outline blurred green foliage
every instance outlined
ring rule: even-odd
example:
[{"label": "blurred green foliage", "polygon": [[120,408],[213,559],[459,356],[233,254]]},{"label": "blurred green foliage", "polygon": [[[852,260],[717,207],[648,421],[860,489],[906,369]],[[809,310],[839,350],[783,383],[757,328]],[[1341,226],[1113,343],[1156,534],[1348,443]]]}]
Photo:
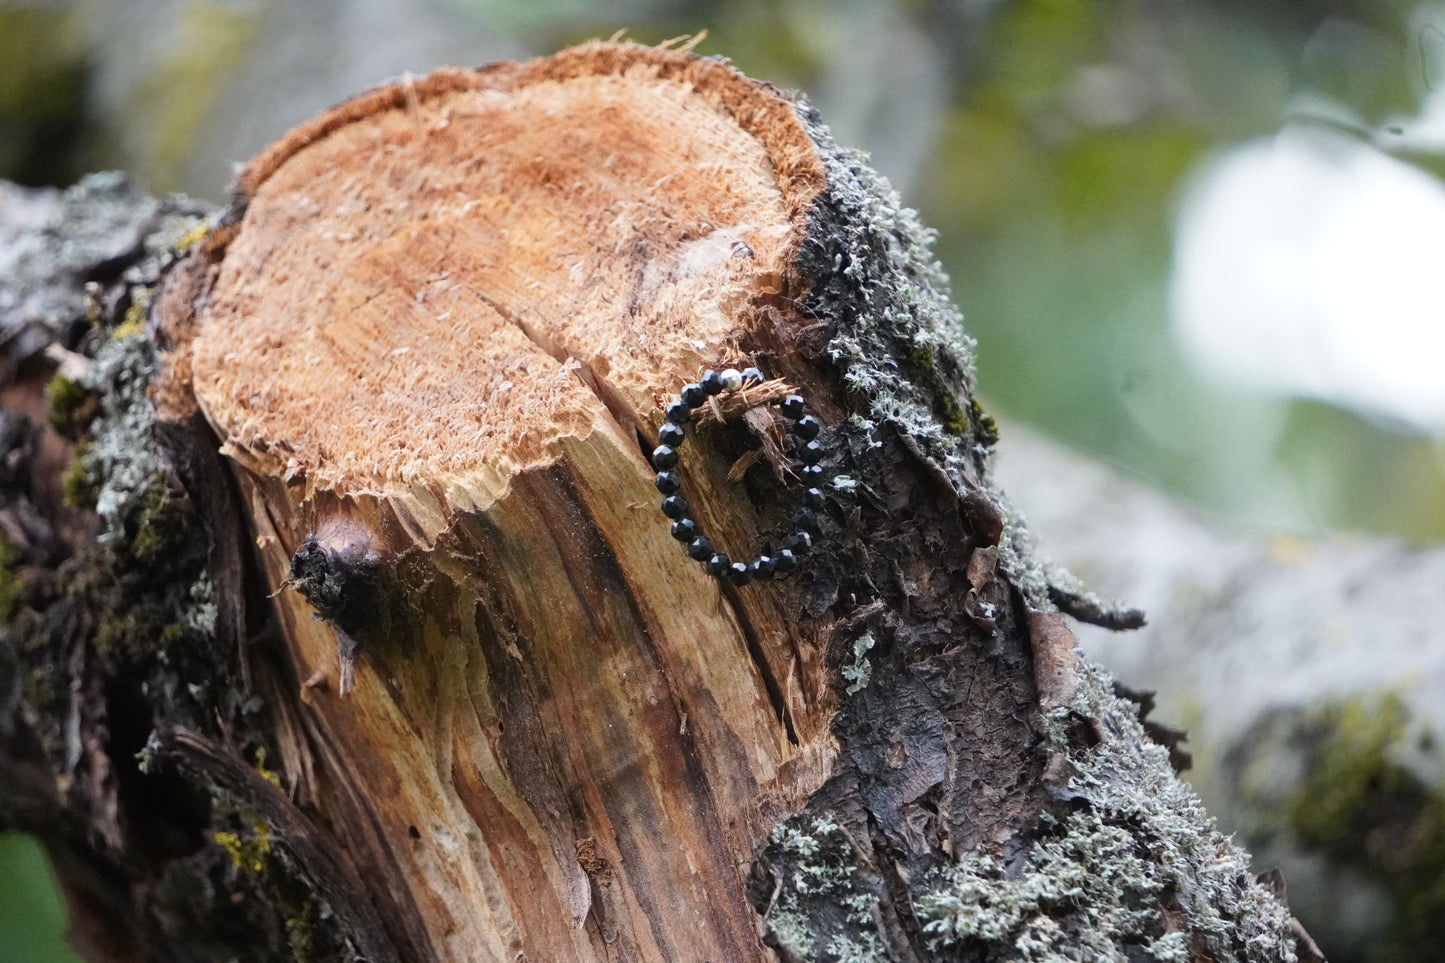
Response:
[{"label": "blurred green foliage", "polygon": [[62,910],[50,869],[40,845],[32,838],[16,832],[0,832],[0,907],[0,963],[74,963],[80,958],[62,942],[59,936],[63,926]]},{"label": "blurred green foliage", "polygon": [[1368,958],[1386,963],[1445,958],[1445,789],[1428,784],[1398,760],[1407,749],[1434,757],[1434,737],[1427,732],[1417,737],[1417,746],[1409,747],[1413,727],[1408,708],[1400,697],[1389,692],[1378,699],[1326,703],[1301,725],[1295,736],[1305,751],[1305,774],[1286,807],[1290,825],[1300,841],[1338,867],[1364,872],[1387,891],[1397,912],[1384,945],[1373,949]]},{"label": "blurred green foliage", "polygon": [[85,110],[87,62],[74,11],[68,5],[8,4],[0,0],[0,177],[28,185],[68,184],[80,176],[77,153]]}]

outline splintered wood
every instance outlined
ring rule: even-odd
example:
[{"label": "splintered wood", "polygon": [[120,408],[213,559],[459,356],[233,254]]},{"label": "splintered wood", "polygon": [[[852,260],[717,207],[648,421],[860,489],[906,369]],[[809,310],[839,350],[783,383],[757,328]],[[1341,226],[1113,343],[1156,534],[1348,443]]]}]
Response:
[{"label": "splintered wood", "polygon": [[[173,275],[157,310],[166,363],[156,402],[172,420],[200,408],[231,460],[277,615],[294,695],[274,697],[287,790],[348,856],[404,960],[769,960],[744,891],[744,867],[771,827],[824,782],[838,747],[826,724],[836,705],[817,640],[807,638],[785,591],[729,595],[669,538],[646,457],[667,402],[706,366],[771,357],[774,378],[810,378],[787,351],[802,285],[794,267],[814,196],[825,187],[821,163],[789,100],[716,61],[638,46],[593,44],[528,64],[450,71],[369,92],[289,134],[251,162],[241,177],[244,211]],[[733,462],[700,437],[687,452],[692,515],[721,543],[752,541],[762,513],[727,476]]]}]

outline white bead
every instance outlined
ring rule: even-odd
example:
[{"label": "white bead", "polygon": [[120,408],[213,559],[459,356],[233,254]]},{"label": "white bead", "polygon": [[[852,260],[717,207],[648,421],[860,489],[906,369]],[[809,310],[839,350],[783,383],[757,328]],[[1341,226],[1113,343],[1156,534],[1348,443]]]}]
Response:
[{"label": "white bead", "polygon": [[722,371],[719,376],[723,390],[729,392],[734,392],[740,389],[742,385],[742,375],[737,369],[729,368]]}]

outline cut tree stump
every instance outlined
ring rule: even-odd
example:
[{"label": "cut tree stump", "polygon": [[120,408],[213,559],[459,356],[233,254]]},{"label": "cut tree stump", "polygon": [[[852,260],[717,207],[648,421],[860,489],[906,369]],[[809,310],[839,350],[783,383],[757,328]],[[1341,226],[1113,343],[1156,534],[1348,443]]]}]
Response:
[{"label": "cut tree stump", "polygon": [[[83,664],[29,657],[92,695],[80,725],[111,734],[73,758],[45,725],[5,759],[68,776],[106,764],[121,774],[56,789],[66,826],[4,812],[46,838],[56,858],[92,868],[62,875],[98,946],[141,919],[134,958],[264,958],[283,942],[299,959],[681,961],[1013,959],[1309,960],[1283,904],[1203,815],[1103,676],[1074,660],[1072,634],[1056,606],[1119,625],[1138,617],[1054,588],[987,474],[993,425],[972,398],[972,350],[915,218],[857,156],[836,147],[805,103],[690,52],[593,43],[533,62],[444,72],[372,90],[285,136],[244,168],[237,205],[152,286],[141,278],[102,317],[150,304],[148,333],[121,327],[74,383],[101,399],[99,416],[66,408],[107,556],[82,555],[108,573],[164,518],[205,551],[190,589],[162,595],[159,637],[124,622],[117,644],[97,645],[109,622],[65,636]],[[738,586],[713,577],[671,537],[649,460],[667,405],[706,370],[753,365],[771,379],[695,409],[677,467],[694,519],[719,549],[741,560],[780,547],[800,495],[794,438],[775,402],[796,391],[823,422],[823,497],[813,548],[790,576]],[[147,405],[106,400],[149,384],[145,437],[165,459],[127,489],[106,437]],[[127,815],[163,796],[184,813],[172,847],[138,852]],[[53,592],[20,594],[22,652],[60,646]],[[112,355],[154,347],[161,365],[121,379]],[[34,584],[61,577],[25,545],[17,562]],[[230,899],[251,923],[235,936],[212,924]],[[124,507],[137,491],[157,492],[136,524]],[[96,591],[90,601],[123,617],[131,604]],[[87,823],[115,824],[114,838],[82,840]],[[165,564],[181,565],[175,541],[150,549]]]}]

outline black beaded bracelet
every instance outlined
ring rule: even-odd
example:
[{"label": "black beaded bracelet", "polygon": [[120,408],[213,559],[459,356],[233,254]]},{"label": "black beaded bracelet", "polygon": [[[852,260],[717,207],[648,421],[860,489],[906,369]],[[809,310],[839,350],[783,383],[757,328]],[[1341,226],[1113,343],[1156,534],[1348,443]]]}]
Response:
[{"label": "black beaded bracelet", "polygon": [[790,394],[777,404],[781,413],[793,422],[792,430],[798,441],[799,473],[807,486],[801,505],[793,518],[793,529],[783,540],[783,548],[773,555],[761,554],[750,563],[734,562],[727,555],[716,551],[708,538],[702,535],[690,514],[690,505],[681,492],[681,479],[675,468],[678,462],[678,450],[686,435],[685,427],[694,411],[714,395],[735,392],[748,384],[760,384],[766,379],[756,367],[705,372],[699,381],[682,387],[678,399],[665,408],[666,421],[658,431],[658,444],[651,456],[652,467],[657,471],[655,485],[665,497],[660,505],[665,516],[672,520],[671,537],[683,543],[689,556],[703,564],[709,574],[738,586],[783,575],[795,569],[800,559],[811,550],[818,527],[817,513],[825,504],[821,485],[823,470],[819,465],[825,450],[817,439],[823,424],[815,417],[805,413],[806,402],[800,395]]}]

